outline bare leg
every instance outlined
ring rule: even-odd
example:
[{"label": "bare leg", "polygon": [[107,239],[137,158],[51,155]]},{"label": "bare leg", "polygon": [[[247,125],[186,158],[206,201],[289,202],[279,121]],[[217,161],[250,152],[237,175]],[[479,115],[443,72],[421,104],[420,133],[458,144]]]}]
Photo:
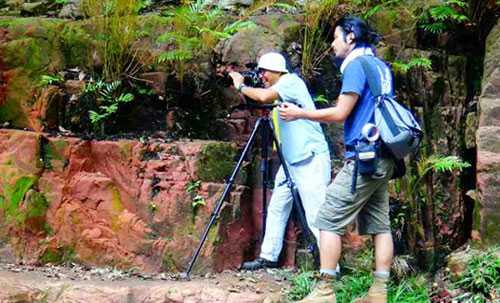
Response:
[{"label": "bare leg", "polygon": [[336,270],[338,262],[340,258],[341,252],[341,236],[338,235],[332,232],[321,230],[320,233],[320,257],[321,269]]},{"label": "bare leg", "polygon": [[393,254],[393,246],[392,235],[389,233],[381,233],[383,234],[378,234],[374,236],[375,253],[375,263],[377,272],[389,272],[392,264]]}]

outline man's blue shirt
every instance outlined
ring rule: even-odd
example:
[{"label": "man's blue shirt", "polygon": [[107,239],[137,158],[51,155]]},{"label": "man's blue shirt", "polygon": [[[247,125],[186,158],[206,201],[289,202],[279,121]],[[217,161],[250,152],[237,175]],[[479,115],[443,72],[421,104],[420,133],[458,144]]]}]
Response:
[{"label": "man's blue shirt", "polygon": [[[355,154],[351,149],[356,145],[357,141],[361,136],[361,131],[364,125],[369,122],[373,122],[373,115],[375,104],[375,100],[369,88],[367,78],[362,66],[360,59],[358,57],[348,64],[344,71],[342,82],[341,94],[354,93],[360,96],[359,98],[350,114],[344,123],[344,141],[346,148],[345,157],[348,158],[355,156]],[[368,60],[370,64],[378,64],[382,71],[388,69],[387,65],[379,59],[373,56],[362,56]],[[392,76],[385,82],[390,86],[389,90],[391,95],[393,94]],[[381,81],[380,77],[376,81]]]}]

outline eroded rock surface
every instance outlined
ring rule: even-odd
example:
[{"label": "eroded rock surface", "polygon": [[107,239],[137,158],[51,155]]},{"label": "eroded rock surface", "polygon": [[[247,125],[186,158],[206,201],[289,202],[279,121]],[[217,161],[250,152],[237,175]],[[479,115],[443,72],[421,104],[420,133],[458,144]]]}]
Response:
[{"label": "eroded rock surface", "polygon": [[486,44],[486,53],[484,61],[484,70],[482,86],[482,93],[479,101],[480,113],[478,130],[476,134],[477,142],[477,186],[479,194],[478,197],[480,205],[480,226],[481,238],[487,243],[495,244],[500,242],[500,233],[498,227],[500,220],[500,126],[500,67],[498,64],[500,57],[500,25],[498,22],[489,35]]},{"label": "eroded rock surface", "polygon": [[[145,271],[180,270],[185,268],[224,186],[225,170],[232,167],[234,148],[229,144],[202,141],[166,143],[158,142],[143,143],[131,140],[109,141],[87,141],[75,138],[48,137],[39,133],[11,130],[0,130],[0,216],[2,220],[2,236],[12,245],[19,261],[30,263],[55,262],[74,259],[85,264],[100,265],[112,265],[124,268],[137,267]],[[199,259],[197,270],[218,270],[238,267],[246,254],[252,254],[254,231],[249,192],[245,186],[237,185],[221,212],[220,220],[211,229],[205,247]],[[206,155],[208,151],[221,154],[215,160],[213,155]],[[208,162],[201,162],[207,158],[213,159]]]}]

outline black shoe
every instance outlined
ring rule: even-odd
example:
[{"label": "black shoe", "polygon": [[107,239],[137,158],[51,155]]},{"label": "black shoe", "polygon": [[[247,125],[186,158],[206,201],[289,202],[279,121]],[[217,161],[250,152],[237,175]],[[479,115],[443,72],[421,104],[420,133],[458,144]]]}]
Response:
[{"label": "black shoe", "polygon": [[274,261],[270,261],[259,257],[259,258],[256,259],[252,261],[244,262],[241,267],[241,269],[246,270],[256,270],[266,268],[277,268],[278,266],[278,262]]}]

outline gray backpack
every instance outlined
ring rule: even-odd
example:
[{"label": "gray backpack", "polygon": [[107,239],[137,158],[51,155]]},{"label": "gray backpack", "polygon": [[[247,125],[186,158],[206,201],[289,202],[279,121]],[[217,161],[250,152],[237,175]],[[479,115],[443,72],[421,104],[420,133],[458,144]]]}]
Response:
[{"label": "gray backpack", "polygon": [[423,136],[423,132],[416,119],[409,109],[400,104],[393,98],[387,94],[382,93],[383,79],[387,79],[387,73],[391,74],[389,70],[386,66],[383,71],[378,65],[370,64],[366,56],[361,56],[359,59],[365,72],[370,90],[375,99],[374,118],[374,122],[380,132],[380,136],[385,147],[389,150],[396,160],[400,160],[404,158],[408,155],[417,152],[421,143]]}]

